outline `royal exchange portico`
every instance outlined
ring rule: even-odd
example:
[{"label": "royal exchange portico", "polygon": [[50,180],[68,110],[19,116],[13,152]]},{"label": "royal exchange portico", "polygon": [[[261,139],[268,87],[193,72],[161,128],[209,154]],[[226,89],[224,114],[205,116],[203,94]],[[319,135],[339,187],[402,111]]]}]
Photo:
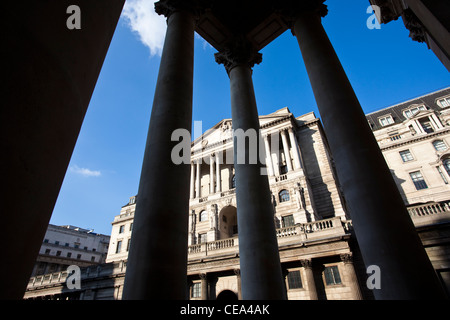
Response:
[{"label": "royal exchange portico", "polygon": [[[381,289],[373,291],[377,299],[395,299],[442,298],[443,292],[416,232],[354,92],[321,23],[327,13],[326,6],[320,0],[288,1],[259,1],[255,4],[248,1],[178,0],[161,0],[155,4],[156,12],[167,17],[167,29],[156,88],[141,175],[123,298],[128,299],[183,299],[187,297],[186,275],[188,270],[189,208],[191,193],[192,163],[174,164],[170,153],[177,142],[170,137],[177,128],[191,131],[192,121],[194,30],[217,50],[216,61],[224,66],[229,77],[233,129],[260,131],[252,80],[252,69],[263,60],[259,50],[289,28],[297,41],[317,103],[330,150],[365,265],[378,265],[383,273]],[[4,253],[5,263],[1,265],[1,298],[20,299],[24,292],[47,227],[100,70],[123,6],[124,0],[80,1],[83,12],[83,28],[75,34],[66,29],[66,15],[60,15],[73,3],[68,1],[46,2],[22,7],[11,3],[2,25],[5,35],[3,74],[8,80],[4,90],[4,104],[15,107],[1,109],[2,149],[6,153],[1,173],[8,190],[2,193],[4,208],[2,218],[7,228],[4,235],[10,242]],[[235,164],[236,208],[240,260],[239,272],[242,299],[285,299],[285,292],[272,210],[268,176],[260,174],[262,169],[270,171],[259,159],[257,163]],[[449,6],[426,0],[400,1],[370,1],[381,6],[383,23],[403,15],[406,27],[415,27],[418,19],[428,44],[446,65],[448,60],[448,19],[444,19]],[[298,165],[293,154],[291,166]],[[289,131],[285,138],[289,145]],[[411,21],[411,10],[415,15]]]},{"label": "royal exchange portico", "polygon": [[[192,118],[193,57],[194,30],[219,51],[215,55],[216,62],[223,64],[229,77],[233,131],[259,131],[258,114],[252,80],[252,68],[263,61],[260,50],[287,29],[291,29],[298,42],[322,119],[324,128],[335,163],[337,174],[344,193],[365,264],[378,266],[384,274],[380,289],[375,292],[376,298],[441,298],[444,293],[422,246],[393,179],[375,140],[357,98],[321,23],[327,11],[323,1],[261,1],[256,5],[250,2],[228,1],[181,1],[163,0],[155,3],[155,11],[167,17],[167,30],[154,99],[142,170],[123,296],[124,299],[185,299],[187,291],[185,278],[187,269],[188,221],[189,198],[192,194],[192,167],[190,163],[174,164],[170,154],[176,142],[169,142],[172,132],[178,129],[191,130]],[[263,162],[249,163],[249,145],[239,154],[234,136],[234,145],[237,221],[239,232],[240,278],[242,299],[286,299],[267,176],[261,174]],[[386,229],[383,222],[389,219],[392,228]],[[170,249],[157,244],[170,241]],[[170,187],[172,191],[170,196],[163,191]],[[240,156],[244,156],[244,164],[237,161]],[[415,268],[409,268],[410,263],[413,258]],[[410,279],[417,279],[412,286]]]}]

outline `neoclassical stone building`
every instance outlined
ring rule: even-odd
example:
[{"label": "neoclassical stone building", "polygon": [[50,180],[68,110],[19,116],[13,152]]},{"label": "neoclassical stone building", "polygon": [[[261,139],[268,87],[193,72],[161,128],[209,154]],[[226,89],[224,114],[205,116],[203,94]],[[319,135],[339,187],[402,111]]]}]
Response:
[{"label": "neoclassical stone building", "polygon": [[[273,216],[287,299],[373,299],[372,291],[365,285],[368,275],[362,259],[345,201],[345,195],[335,174],[333,161],[320,120],[312,113],[296,117],[285,107],[270,114],[259,117],[264,144],[266,172],[272,196]],[[366,116],[404,200],[417,231],[442,284],[448,292],[450,285],[450,258],[447,241],[450,231],[450,87],[371,113]],[[241,298],[239,235],[233,162],[227,161],[227,154],[232,153],[231,119],[224,119],[192,142],[191,165],[191,182],[189,215],[188,252],[188,269],[187,276],[190,300],[202,299]],[[53,284],[43,277],[31,279],[25,297],[76,297],[84,299],[121,299],[137,196],[133,196],[113,220],[107,263],[94,270],[82,269],[82,288],[77,295],[64,289],[64,275],[52,276]],[[63,290],[67,296],[60,296]]]}]

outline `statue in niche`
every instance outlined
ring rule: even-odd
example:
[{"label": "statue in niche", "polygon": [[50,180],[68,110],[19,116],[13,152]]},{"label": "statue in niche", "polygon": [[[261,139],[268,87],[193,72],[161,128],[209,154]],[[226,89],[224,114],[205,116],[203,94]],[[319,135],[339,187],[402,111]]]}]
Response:
[{"label": "statue in niche", "polygon": [[209,213],[210,229],[217,229],[217,205],[215,204],[211,204],[210,207]]}]

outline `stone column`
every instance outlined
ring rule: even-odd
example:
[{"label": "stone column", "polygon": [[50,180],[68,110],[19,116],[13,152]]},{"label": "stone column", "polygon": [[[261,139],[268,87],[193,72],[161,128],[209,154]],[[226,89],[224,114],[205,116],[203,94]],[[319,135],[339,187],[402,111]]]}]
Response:
[{"label": "stone column", "polygon": [[318,300],[317,290],[316,288],[312,266],[312,261],[310,260],[300,260],[301,264],[305,271],[307,285],[310,298],[310,300]]},{"label": "stone column", "polygon": [[201,300],[208,300],[208,283],[207,274],[203,273],[200,274],[201,284]]},{"label": "stone column", "polygon": [[[336,166],[336,171],[342,187],[365,264],[379,266],[381,273],[381,289],[373,290],[376,299],[436,299],[443,298],[445,294],[419,238],[383,156],[369,126],[358,100],[321,23],[321,16],[326,15],[326,6],[320,5],[318,9],[305,10],[304,4],[298,3],[299,9],[293,20],[293,31],[298,41],[323,123],[324,128]],[[295,11],[291,8],[288,13],[292,15]]]},{"label": "stone column", "polygon": [[172,2],[160,1],[155,4],[156,13],[164,13],[167,17],[167,30],[155,92],[139,187],[130,248],[124,286],[123,299],[133,300],[146,299],[187,299],[187,266],[189,187],[190,170],[189,163],[175,165],[171,158],[171,150],[178,142],[171,142],[171,135],[174,130],[182,128],[190,132],[192,123],[193,67],[194,43],[194,15],[188,10],[173,10]]},{"label": "stone column", "polygon": [[286,165],[287,163],[288,172],[292,171],[293,169],[290,155],[289,148],[288,144],[285,130],[281,130],[281,134],[283,147],[285,157]]},{"label": "stone column", "polygon": [[268,139],[268,135],[264,135],[264,140],[266,155],[266,161],[267,173],[269,176],[273,176],[274,175],[274,171],[273,166],[271,152],[270,145]]},{"label": "stone column", "polygon": [[200,159],[196,161],[196,192],[195,196],[196,198],[200,198],[201,196],[201,183],[200,168],[201,170],[200,164],[201,166],[200,161],[202,159]]},{"label": "stone column", "polygon": [[237,277],[237,284],[238,296],[238,300],[242,300],[242,295],[241,278],[240,269],[234,269],[234,272]]},{"label": "stone column", "polygon": [[30,1],[25,6],[18,2],[9,2],[3,10],[9,13],[2,16],[2,77],[0,117],[0,141],[1,159],[0,174],[4,188],[1,194],[2,207],[0,214],[3,225],[2,236],[9,243],[2,247],[2,262],[0,266],[0,300],[14,299],[19,300],[23,298],[50,221],[65,176],[100,72],[124,4],[124,0],[77,1],[81,9],[81,29],[68,30],[65,23],[69,15],[65,14],[70,2],[66,1]]},{"label": "stone column", "polygon": [[195,195],[195,168],[194,163],[191,163],[191,169],[190,186],[190,199],[194,199]]},{"label": "stone column", "polygon": [[210,194],[213,194],[214,192],[214,156],[212,153],[210,156]]},{"label": "stone column", "polygon": [[221,178],[220,167],[220,163],[219,152],[217,152],[216,155],[216,193],[219,192],[221,192]]},{"label": "stone column", "polygon": [[[262,163],[258,158],[255,164],[250,164],[250,155],[258,151],[260,144],[248,145],[249,139],[245,139],[245,148],[237,149],[237,141],[236,130],[241,129],[245,133],[256,135],[261,140],[259,121],[252,80],[252,65],[261,61],[261,54],[254,52],[248,43],[242,37],[233,42],[235,47],[226,52],[216,53],[216,62],[224,64],[230,79],[232,118],[234,141],[234,162],[236,182],[236,193],[239,239],[240,266],[242,289],[242,298],[248,300],[263,299],[285,299],[286,295],[283,286],[278,248],[273,218],[268,179],[266,175],[261,175]],[[245,161],[241,163],[236,160],[242,156],[239,152],[244,152]]]},{"label": "stone column", "polygon": [[288,132],[292,149],[293,153],[294,161],[294,165],[295,169],[299,169],[302,168],[300,157],[299,148],[296,137],[295,137],[292,126],[291,128],[290,126],[288,129]]},{"label": "stone column", "polygon": [[351,254],[341,254],[340,257],[341,259],[344,263],[345,270],[349,280],[349,286],[351,287],[353,295],[353,300],[362,300],[362,296],[355,270],[353,263],[353,258]]}]

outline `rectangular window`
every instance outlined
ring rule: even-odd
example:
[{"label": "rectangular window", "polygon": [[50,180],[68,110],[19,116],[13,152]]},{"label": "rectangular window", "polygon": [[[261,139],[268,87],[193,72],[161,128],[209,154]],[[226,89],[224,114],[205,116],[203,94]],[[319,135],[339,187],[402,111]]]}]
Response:
[{"label": "rectangular window", "polygon": [[417,172],[412,172],[411,171],[410,176],[417,190],[427,189],[427,185],[420,171],[415,171]]},{"label": "rectangular window", "polygon": [[329,267],[325,267],[324,272],[325,279],[326,283],[326,285],[332,285],[341,284],[341,279],[338,268],[337,266],[331,266]]},{"label": "rectangular window", "polygon": [[409,150],[399,151],[401,157],[404,163],[405,162],[410,161],[414,159],[410,151]]},{"label": "rectangular window", "polygon": [[282,223],[283,227],[288,227],[293,226],[295,225],[294,220],[294,219],[293,215],[288,215],[290,216],[286,216],[282,217]]},{"label": "rectangular window", "polygon": [[77,254],[77,259],[81,259],[81,254]]},{"label": "rectangular window", "polygon": [[444,99],[440,99],[439,101],[442,107],[446,107],[450,106],[450,98],[442,98]]},{"label": "rectangular window", "polygon": [[299,269],[295,271],[291,271],[289,272],[287,277],[288,281],[288,285],[289,289],[295,289],[302,288],[302,283]]},{"label": "rectangular window", "polygon": [[386,126],[394,123],[392,116],[388,115],[390,116],[387,116],[379,118],[379,121],[382,126]]},{"label": "rectangular window", "polygon": [[194,298],[200,298],[201,296],[201,283],[197,282],[199,283],[193,283],[191,289],[191,297]]},{"label": "rectangular window", "polygon": [[68,252],[67,255],[68,258],[71,258],[72,253],[70,252]]},{"label": "rectangular window", "polygon": [[59,249],[56,253],[56,256],[60,256],[61,255],[61,251]]},{"label": "rectangular window", "polygon": [[199,243],[206,243],[207,241],[207,234],[205,233],[201,234],[199,234]]},{"label": "rectangular window", "polygon": [[426,133],[430,133],[434,132],[434,129],[429,118],[423,118],[419,120],[419,122],[421,125],[423,129]]},{"label": "rectangular window", "polygon": [[118,241],[117,244],[116,249],[116,253],[119,253],[121,251],[122,241]]},{"label": "rectangular window", "polygon": [[124,225],[121,225],[119,228],[119,233],[123,233],[124,231]]},{"label": "rectangular window", "polygon": [[438,172],[443,180],[445,184],[448,184],[448,182],[445,176],[439,166],[436,167],[436,168]]}]

